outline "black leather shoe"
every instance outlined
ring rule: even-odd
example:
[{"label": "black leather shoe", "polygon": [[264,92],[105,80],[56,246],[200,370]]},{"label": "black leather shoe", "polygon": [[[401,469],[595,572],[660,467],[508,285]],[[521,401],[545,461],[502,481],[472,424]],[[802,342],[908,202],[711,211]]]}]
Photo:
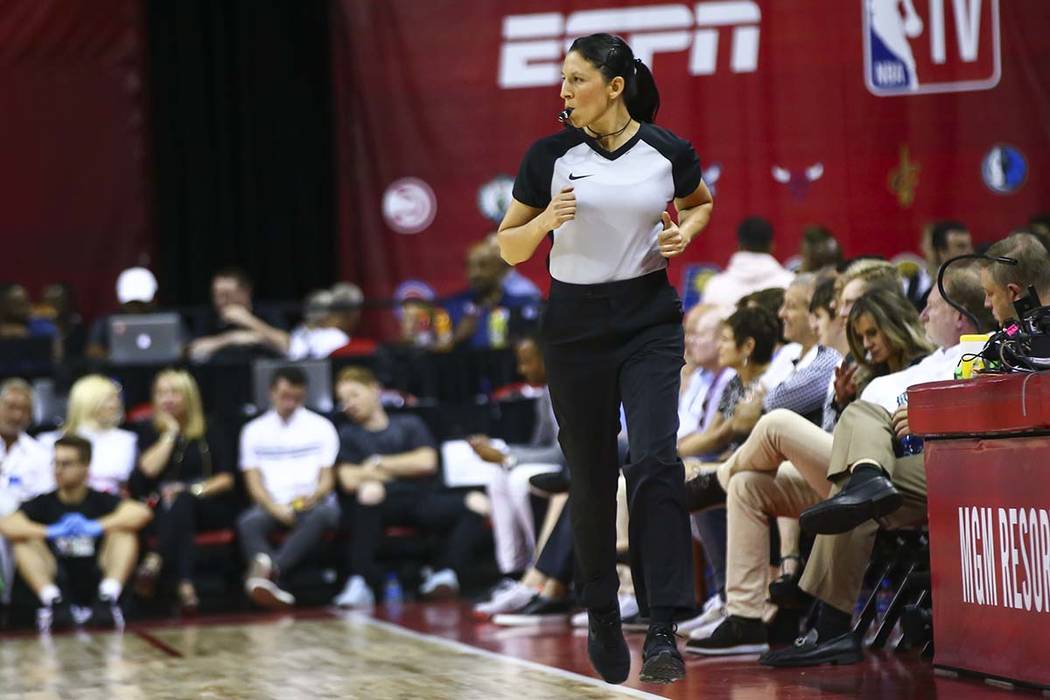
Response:
[{"label": "black leather shoe", "polygon": [[643,682],[665,684],[679,680],[685,676],[685,668],[683,659],[677,647],[674,624],[653,623],[649,628],[643,647],[643,666],[638,678]]},{"label": "black leather shoe", "polygon": [[860,641],[851,631],[823,642],[819,641],[815,628],[805,636],[796,640],[793,646],[769,652],[759,658],[759,664],[772,667],[806,667],[827,664],[851,664],[860,662],[864,656]]},{"label": "black leather shoe", "polygon": [[688,511],[694,512],[725,505],[726,499],[726,493],[719,483],[716,473],[711,472],[700,474],[684,483],[686,493],[685,500]]},{"label": "black leather shoe", "polygon": [[622,684],[628,677],[630,669],[630,654],[623,635],[619,610],[618,609],[601,615],[590,610],[588,617],[588,654],[594,668],[606,683]]},{"label": "black leather shoe", "polygon": [[847,532],[868,520],[885,516],[897,510],[902,504],[903,498],[887,477],[881,475],[855,485],[849,483],[836,495],[805,510],[799,518],[801,528],[808,532],[818,534],[837,534]]}]

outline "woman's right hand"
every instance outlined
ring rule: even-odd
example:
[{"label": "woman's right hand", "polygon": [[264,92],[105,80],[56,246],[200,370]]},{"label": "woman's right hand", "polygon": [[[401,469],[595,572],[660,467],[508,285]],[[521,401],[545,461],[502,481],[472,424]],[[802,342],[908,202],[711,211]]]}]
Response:
[{"label": "woman's right hand", "polygon": [[840,409],[844,408],[855,397],[857,388],[854,379],[856,373],[858,368],[857,364],[852,364],[848,367],[844,368],[841,364],[835,368],[834,380],[835,402]]},{"label": "woman's right hand", "polygon": [[558,228],[564,223],[575,218],[576,208],[576,200],[573,187],[567,185],[554,197],[540,216],[542,226],[545,231],[554,230]]},{"label": "woman's right hand", "polygon": [[168,433],[177,436],[180,431],[180,426],[176,418],[169,413],[162,411],[158,411],[156,417],[157,422],[162,428],[161,433]]}]

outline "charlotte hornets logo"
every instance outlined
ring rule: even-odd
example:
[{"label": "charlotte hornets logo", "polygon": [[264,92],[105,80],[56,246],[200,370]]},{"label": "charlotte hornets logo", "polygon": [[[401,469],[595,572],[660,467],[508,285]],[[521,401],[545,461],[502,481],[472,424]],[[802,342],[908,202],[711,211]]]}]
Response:
[{"label": "charlotte hornets logo", "polygon": [[865,80],[869,90],[875,95],[884,96],[991,89],[999,82],[1000,64],[999,0],[861,0],[864,26]]},{"label": "charlotte hornets logo", "polygon": [[987,153],[982,161],[982,178],[987,187],[997,194],[1011,194],[1017,191],[1025,182],[1027,175],[1027,163],[1021,152],[1017,149],[1008,145],[998,144]]}]

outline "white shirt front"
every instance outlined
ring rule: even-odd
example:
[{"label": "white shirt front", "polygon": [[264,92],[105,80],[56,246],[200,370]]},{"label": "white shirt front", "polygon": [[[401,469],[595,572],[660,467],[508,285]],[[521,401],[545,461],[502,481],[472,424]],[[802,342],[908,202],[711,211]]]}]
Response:
[{"label": "white shirt front", "polygon": [[240,435],[240,466],[242,470],[256,469],[260,471],[265,488],[275,502],[282,505],[292,503],[295,499],[309,496],[315,492],[321,471],[334,465],[339,450],[339,439],[336,429],[328,419],[305,408],[299,408],[285,422],[273,409],[245,425]]},{"label": "white shirt front", "polygon": [[954,371],[962,356],[969,349],[961,343],[948,348],[939,348],[918,363],[901,371],[875,378],[869,383],[860,396],[861,400],[880,405],[892,414],[898,407],[898,397],[913,385],[935,381],[950,380],[954,378]]},{"label": "white shirt front", "polygon": [[23,432],[9,448],[4,440],[0,439],[0,490],[6,493],[10,500],[19,504],[36,496],[55,490],[54,473],[51,457],[47,449],[34,438]]},{"label": "white shirt front", "polygon": [[[127,482],[136,464],[138,442],[136,434],[130,431],[118,428],[112,428],[101,430],[82,428],[75,433],[92,443],[92,459],[89,467],[88,486],[95,490],[118,495],[123,484]],[[64,434],[60,431],[52,431],[40,435],[39,440],[49,451],[53,459],[55,441]]]},{"label": "white shirt front", "polygon": [[326,358],[333,352],[350,342],[350,336],[338,328],[311,328],[304,326],[299,326],[290,335],[288,356],[290,360],[319,359]]},{"label": "white shirt front", "polygon": [[763,388],[768,392],[784,381],[796,371],[795,361],[799,359],[802,347],[799,343],[793,342],[781,347],[773,356],[768,367],[758,380]]},{"label": "white shirt front", "polygon": [[715,379],[715,372],[701,368],[697,368],[688,379],[688,384],[681,394],[678,407],[679,427],[677,435],[678,439],[695,432],[699,430],[704,414],[708,393]]}]

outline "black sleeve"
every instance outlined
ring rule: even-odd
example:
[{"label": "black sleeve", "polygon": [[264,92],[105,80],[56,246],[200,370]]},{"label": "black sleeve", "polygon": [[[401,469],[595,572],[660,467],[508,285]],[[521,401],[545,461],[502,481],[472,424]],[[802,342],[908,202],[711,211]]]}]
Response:
[{"label": "black sleeve", "polygon": [[20,507],[21,512],[30,520],[38,524],[51,525],[55,520],[55,514],[52,505],[52,494],[43,494],[23,503]]},{"label": "black sleeve", "polygon": [[431,433],[424,422],[419,416],[411,415],[404,416],[405,424],[405,438],[406,444],[405,451],[417,449],[421,447],[436,447],[435,441]]},{"label": "black sleeve", "polygon": [[344,426],[339,432],[339,451],[337,457],[337,463],[343,463],[360,464],[371,455],[371,451],[367,453],[355,438],[354,430],[349,426]]},{"label": "black sleeve", "polygon": [[551,198],[550,190],[555,158],[544,139],[533,144],[526,153],[522,161],[512,192],[514,199],[528,206],[538,209],[544,209],[549,205]]},{"label": "black sleeve", "polygon": [[695,151],[689,142],[681,140],[672,161],[672,173],[674,182],[676,198],[686,197],[697,189],[702,179],[702,171],[700,161]]}]

